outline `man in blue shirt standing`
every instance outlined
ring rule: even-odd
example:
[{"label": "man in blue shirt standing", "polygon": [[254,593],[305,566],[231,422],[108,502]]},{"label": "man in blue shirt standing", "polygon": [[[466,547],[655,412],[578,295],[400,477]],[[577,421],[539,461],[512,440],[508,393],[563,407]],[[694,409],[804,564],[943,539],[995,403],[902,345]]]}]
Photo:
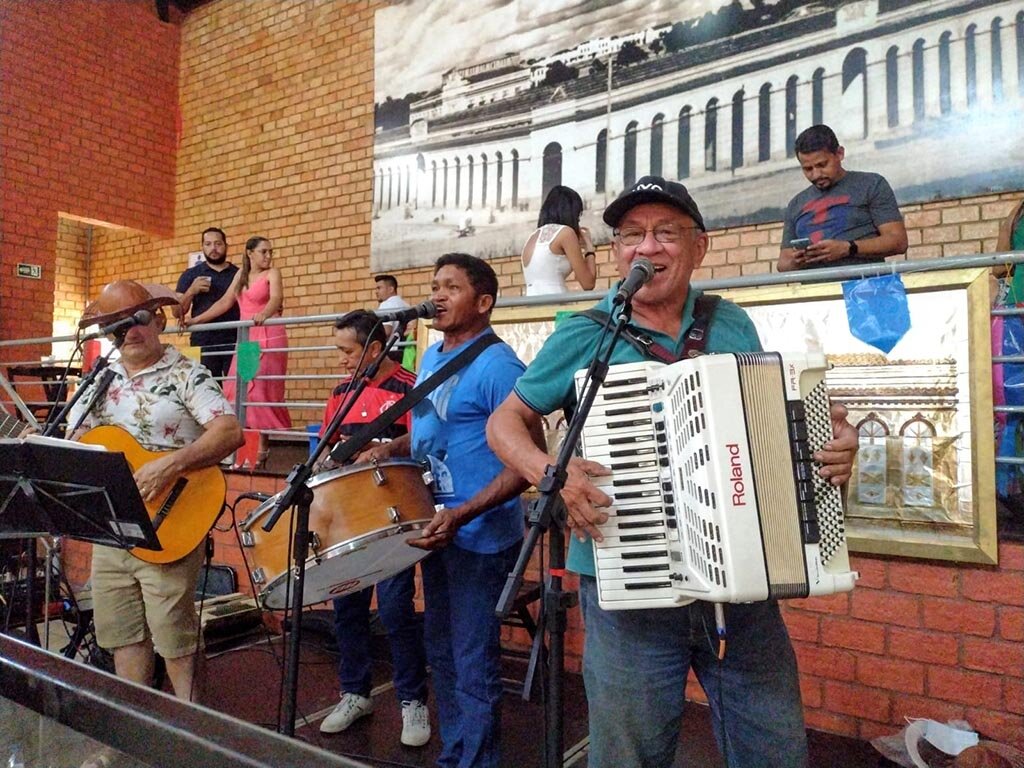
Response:
[{"label": "man in blue shirt standing", "polygon": [[[431,670],[443,747],[437,763],[446,768],[497,768],[500,762],[500,623],[494,612],[507,576],[514,566],[524,533],[524,519],[518,496],[527,486],[520,476],[505,468],[486,443],[485,427],[490,414],[505,400],[525,367],[506,343],[494,343],[451,376],[413,409],[412,433],[370,450],[359,458],[389,458],[409,455],[429,462],[434,478],[436,499],[444,505],[413,545],[440,550],[421,563],[425,605],[424,642]],[[432,326],[443,333],[443,340],[427,349],[420,364],[420,383],[481,337],[492,332],[489,319],[497,296],[498,280],[491,266],[476,257],[455,253],[438,258],[432,285],[432,299],[439,309]],[[543,445],[539,424],[527,432],[527,439]]]},{"label": "man in blue shirt standing", "polygon": [[[713,605],[699,600],[679,608],[605,611],[598,604],[591,536],[601,539],[596,525],[606,522],[611,499],[594,485],[590,477],[609,473],[597,463],[574,458],[562,494],[576,538],[571,541],[567,567],[580,573],[580,597],[586,632],[583,665],[590,721],[590,751],[587,764],[594,768],[668,768],[674,761],[689,669],[693,668],[708,697],[719,747],[725,743],[730,763],[747,768],[796,768],[808,762],[795,656],[776,602],[727,605],[725,614],[730,638],[727,655],[720,661],[710,640],[716,628]],[[690,278],[707,251],[708,239],[698,206],[683,185],[645,176],[606,209],[603,219],[614,231],[612,255],[620,277],[626,278],[635,259],[649,259],[655,276],[634,295],[632,323],[663,348],[680,351],[694,322],[694,308],[700,292],[690,287]],[[545,413],[575,406],[574,373],[590,364],[601,326],[579,314],[562,322],[488,424],[488,438],[498,457],[528,480],[538,483],[554,460],[532,443],[529,432]],[[707,352],[747,352],[761,349],[755,328],[743,309],[723,299],[714,311],[706,335]],[[835,437],[815,458],[822,463],[821,474],[837,484],[848,479],[857,442],[855,429],[845,421],[845,409],[837,405],[832,412]],[[611,364],[651,360],[628,342],[616,346]],[[596,308],[611,313],[614,287]]]},{"label": "man in blue shirt standing", "polygon": [[875,173],[846,170],[842,164],[846,154],[832,129],[825,125],[814,125],[802,132],[795,141],[795,153],[810,186],[791,199],[786,210],[778,271],[828,267],[855,266],[879,262],[890,256],[905,253],[908,246],[906,229],[892,189],[884,177]]}]

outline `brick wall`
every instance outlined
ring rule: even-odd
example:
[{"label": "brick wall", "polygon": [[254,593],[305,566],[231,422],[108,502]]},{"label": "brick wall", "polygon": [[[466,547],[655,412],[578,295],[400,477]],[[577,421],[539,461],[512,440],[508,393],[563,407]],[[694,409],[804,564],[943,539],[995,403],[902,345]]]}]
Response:
[{"label": "brick wall", "polygon": [[[206,226],[220,226],[228,233],[230,257],[239,263],[246,238],[257,233],[273,239],[276,263],[285,277],[285,315],[327,314],[376,305],[369,265],[373,84],[373,2],[351,3],[321,2],[252,5],[241,0],[217,0],[192,11],[182,22],[181,125],[173,237],[162,237],[140,232],[97,232],[94,244],[93,291],[120,275],[173,285]],[[1012,194],[906,207],[912,258],[936,255],[934,225],[943,224],[941,237],[957,237],[938,246],[938,254],[994,250],[997,221],[1010,209]],[[711,232],[711,249],[697,279],[770,272],[778,253],[782,225],[775,223]],[[334,354],[297,351],[289,356],[289,373],[334,375]],[[398,270],[402,296],[414,303],[429,296],[430,268]],[[521,295],[524,286],[518,254],[493,261],[504,295]],[[332,386],[329,381],[303,380],[288,384],[289,401],[322,402]],[[331,345],[331,330],[327,325],[289,328],[291,346]],[[617,279],[606,247],[599,248],[599,287],[607,287]],[[320,420],[315,410],[292,410],[293,422],[299,426]]]},{"label": "brick wall", "polygon": [[[4,193],[0,207],[0,338],[48,336],[54,319],[58,214],[63,213],[156,232],[172,230],[179,31],[177,25],[160,23],[151,0],[96,3],[89,0],[65,0],[58,9],[53,3],[1,0],[0,11],[0,147],[4,169]],[[43,280],[13,279],[14,264],[22,262],[42,265]]]},{"label": "brick wall", "polygon": [[[200,6],[182,21],[180,74],[181,134],[173,190],[161,186],[163,164],[176,162],[169,121],[153,128],[160,137],[145,155],[147,185],[139,190],[110,186],[92,197],[76,182],[77,208],[56,201],[58,185],[31,158],[61,137],[22,127],[40,124],[42,80],[31,71],[33,59],[65,69],[63,83],[96,52],[85,17],[110,21],[110,14],[133,13],[134,35],[122,35],[121,45],[140,39],[165,59],[177,57],[177,30],[147,17],[151,4],[68,2],[66,15],[84,37],[82,52],[63,48],[55,65],[40,47],[56,17],[30,4],[0,0],[0,30],[16,19],[18,62],[8,53],[9,31],[0,46],[5,106],[13,94],[31,97],[15,123],[4,117],[5,163],[25,185],[12,208],[5,201],[3,275],[9,274],[11,257],[55,260],[58,210],[132,227],[128,230],[94,229],[91,293],[111,279],[126,276],[173,284],[206,226],[222,226],[228,233],[232,258],[239,261],[244,238],[257,233],[272,238],[286,283],[286,315],[338,312],[375,303],[369,265],[373,84],[373,2],[248,3],[243,0],[217,0]],[[808,721],[813,727],[866,737],[900,728],[903,716],[965,717],[986,734],[1022,745],[1024,727],[1024,545],[1003,542],[998,568],[871,557],[854,558],[864,580],[852,595],[790,603],[784,611],[800,660]],[[913,258],[993,250],[997,225],[1017,195],[991,195],[905,207]],[[697,278],[725,277],[771,271],[782,227],[769,223],[712,233],[712,248]],[[3,332],[21,336],[45,332],[52,322],[53,282],[32,296],[44,307],[27,314],[33,322],[3,327]],[[398,271],[404,297],[413,302],[429,295],[429,268]],[[295,352],[289,361],[293,373],[333,373],[333,355]],[[521,268],[515,255],[493,261],[503,290],[514,296],[522,290]],[[218,560],[234,565],[244,586],[246,567],[231,531],[217,534]],[[238,474],[231,477],[231,497],[251,487],[272,493],[281,481]],[[305,380],[289,387],[289,400],[322,400],[330,384]],[[82,158],[95,178],[98,148],[81,138],[63,149],[66,157]],[[88,108],[89,124],[125,126],[114,114],[116,99]],[[567,643],[569,669],[578,670],[583,635],[574,611]],[[292,345],[330,342],[329,329],[291,330]],[[615,279],[606,248],[600,249],[598,286],[606,287]],[[92,91],[116,88],[125,78],[94,76]],[[88,562],[87,554],[75,551],[67,555],[80,577]],[[83,102],[63,105],[65,119],[73,125]],[[21,90],[14,92],[6,75],[16,70]],[[6,279],[0,285],[5,302],[13,295]]]},{"label": "brick wall", "polygon": [[963,718],[988,737],[1024,746],[1024,545],[1004,542],[999,548],[999,568],[870,557],[853,557],[852,567],[862,575],[853,594],[788,602],[784,614],[797,652],[808,724],[815,728],[867,738],[894,732],[904,725],[904,717],[927,717],[942,721]]},{"label": "brick wall", "polygon": [[[173,235],[166,237],[146,232],[104,234],[94,245],[93,291],[117,276],[137,277],[174,286],[187,261],[187,253],[199,250],[200,232],[210,225],[223,228],[229,239],[229,258],[240,264],[246,238],[258,234],[271,238],[285,283],[284,314],[339,313],[351,307],[375,305],[367,248],[370,237],[373,73],[373,4],[328,2],[250,3],[243,0],[222,0],[201,6],[186,17],[182,25],[181,126]],[[326,364],[318,353],[293,353],[288,361],[291,374],[333,373],[333,355]],[[333,343],[329,327],[299,327],[288,330],[292,346]],[[290,384],[289,400],[322,401],[330,387],[326,382],[307,381]],[[294,412],[296,424],[319,421],[319,414]]]},{"label": "brick wall", "polygon": [[56,282],[53,300],[53,315],[52,332],[54,336],[63,336],[73,334],[76,328],[88,295],[88,267],[90,243],[90,226],[81,222],[62,217],[58,221],[57,236],[55,250],[54,271],[58,278]]},{"label": "brick wall", "polygon": [[[1002,543],[998,568],[861,556],[852,557],[852,567],[862,574],[854,593],[785,602],[783,612],[797,655],[808,727],[865,739],[898,731],[909,717],[925,717],[939,720],[964,719],[985,736],[1024,748],[1024,544]],[[235,530],[215,531],[216,561],[235,567],[241,590],[250,594],[248,571],[267,564],[267,549],[241,550]],[[282,479],[233,472],[229,477],[229,498],[251,490],[272,494],[284,487]],[[566,669],[579,673],[583,642],[583,628],[578,609],[571,610],[566,638]],[[85,545],[67,542],[65,561],[75,585],[84,583],[89,563]],[[523,630],[506,628],[502,638],[514,647],[529,649],[528,638]],[[240,501],[234,517],[239,527],[258,505],[253,501]],[[689,698],[704,702],[704,694],[692,675],[687,690]],[[543,545],[539,545],[526,578],[539,579],[537,564]],[[578,583],[572,575],[565,581],[568,589],[577,589]],[[220,519],[219,528],[229,527],[230,512]]]}]

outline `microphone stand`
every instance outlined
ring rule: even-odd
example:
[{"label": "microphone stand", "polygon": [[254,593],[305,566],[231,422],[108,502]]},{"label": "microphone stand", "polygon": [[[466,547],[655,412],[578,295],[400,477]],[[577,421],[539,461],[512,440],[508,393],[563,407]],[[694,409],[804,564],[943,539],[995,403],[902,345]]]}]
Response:
[{"label": "microphone stand", "polygon": [[[43,433],[44,436],[54,436],[60,425],[74,406],[82,397],[86,391],[102,370],[106,369],[114,347],[104,355],[97,358],[91,370],[79,383],[74,394],[62,408],[57,415],[48,422]],[[94,399],[100,397],[106,389],[105,385],[102,390],[98,390]],[[81,420],[72,429],[67,431],[66,435],[71,435],[81,422]]]},{"label": "microphone stand", "polygon": [[[399,337],[393,332],[381,352],[371,363],[360,377],[356,387],[333,417],[317,447],[305,462],[295,465],[285,480],[287,484],[262,529],[267,532],[271,531],[284,511],[290,507],[296,507],[292,554],[291,634],[288,640],[284,684],[286,697],[278,725],[278,732],[289,737],[294,736],[297,701],[299,658],[302,633],[301,618],[304,600],[304,583],[309,544],[309,514],[314,495],[307,483],[319,458],[327,448],[346,417],[380,367]],[[364,446],[353,446],[351,456]]]},{"label": "microphone stand", "polygon": [[587,371],[576,409],[569,423],[567,433],[554,465],[549,464],[538,487],[541,496],[530,504],[529,529],[516,563],[507,580],[496,609],[496,615],[503,620],[508,616],[523,581],[523,576],[539,537],[550,528],[548,573],[538,631],[549,635],[547,697],[545,711],[545,754],[544,765],[548,768],[561,768],[563,761],[563,707],[564,639],[567,623],[567,611],[577,603],[575,593],[562,591],[562,582],[565,572],[565,529],[567,510],[560,495],[567,478],[567,467],[575,452],[583,427],[600,387],[604,383],[613,351],[631,315],[631,305],[628,298],[623,305],[606,350],[602,353],[601,349],[613,321],[614,308],[602,328],[595,355]]}]

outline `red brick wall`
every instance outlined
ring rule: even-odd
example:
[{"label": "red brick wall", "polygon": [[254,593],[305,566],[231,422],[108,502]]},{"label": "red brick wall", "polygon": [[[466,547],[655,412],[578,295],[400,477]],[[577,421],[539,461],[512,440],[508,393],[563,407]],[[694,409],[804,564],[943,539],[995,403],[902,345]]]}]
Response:
[{"label": "red brick wall", "polygon": [[[371,166],[373,134],[373,2],[250,3],[245,0],[216,0],[191,11],[182,22],[181,131],[172,232],[112,232],[99,235],[94,243],[93,292],[116,276],[137,277],[173,286],[186,265],[188,253],[199,249],[201,231],[210,225],[222,228],[229,238],[229,258],[240,264],[246,238],[257,234],[271,238],[284,280],[284,314],[339,313],[357,306],[376,306],[368,255],[372,189]],[[290,374],[334,373],[334,356],[294,352],[289,358]],[[287,397],[292,400],[324,400],[332,385],[315,380],[290,383]],[[307,326],[288,329],[291,346],[332,343],[329,328]],[[319,421],[319,415],[296,413],[296,424]]]},{"label": "red brick wall", "polygon": [[999,549],[998,568],[874,557],[854,557],[852,566],[862,577],[852,594],[788,602],[784,614],[798,655],[808,724],[815,728],[867,738],[896,731],[903,726],[905,717],[927,717],[942,721],[963,718],[988,737],[1024,747],[1024,544],[1003,542]]},{"label": "red brick wall", "polygon": [[[861,556],[852,557],[852,567],[862,575],[854,593],[784,603],[783,614],[797,654],[808,727],[866,739],[899,731],[908,717],[926,717],[941,721],[964,719],[985,736],[1024,748],[1024,543],[1002,543],[999,568]],[[215,531],[216,562],[230,565],[236,570],[241,590],[249,594],[248,570],[265,562],[256,551],[240,549],[235,530]],[[229,476],[229,500],[246,491],[274,493],[284,486],[279,478],[233,473]],[[566,638],[567,670],[579,672],[583,643],[583,628],[578,609],[571,610]],[[68,541],[65,559],[75,585],[84,583],[89,563],[85,545]],[[508,644],[528,650],[526,632],[506,628],[502,636]],[[239,526],[258,504],[252,501],[241,501],[234,516]],[[691,676],[688,697],[704,702],[704,694]],[[543,547],[539,544],[526,578],[538,580],[537,560]],[[228,528],[231,518],[227,512],[217,527]],[[565,582],[571,590],[578,586],[572,575]]]},{"label": "red brick wall", "polygon": [[[173,198],[179,39],[178,26],[159,22],[152,0],[32,2],[0,0],[0,148],[4,187],[0,215],[0,338],[44,336],[50,334],[54,317],[58,216],[59,212],[147,230],[170,232],[174,218]],[[44,277],[40,281],[13,278],[14,264],[22,262],[42,265]]]},{"label": "red brick wall", "polygon": [[[286,315],[326,313],[373,304],[369,257],[373,84],[373,2],[248,3],[243,0],[213,0],[190,13],[181,24],[181,144],[174,178],[173,123],[154,118],[145,135],[157,137],[135,161],[144,175],[124,174],[115,160],[137,147],[133,140],[114,157],[101,155],[107,146],[96,134],[120,141],[134,122],[117,116],[127,108],[143,112],[160,90],[158,118],[172,115],[178,69],[136,88],[131,77],[107,77],[96,73],[154,59],[176,63],[179,30],[156,22],[151,3],[64,3],[60,18],[43,4],[0,1],[4,163],[15,170],[18,194],[4,198],[2,297],[11,301],[10,262],[54,260],[58,210],[126,225],[132,230],[94,230],[91,293],[107,281],[124,275],[173,284],[208,224],[226,229],[236,261],[246,236],[258,233],[271,237],[285,278]],[[1024,544],[1002,543],[998,568],[901,560],[897,558],[855,557],[863,578],[853,595],[789,603],[784,613],[800,660],[808,723],[813,727],[865,737],[900,729],[903,716],[964,717],[986,734],[1024,746]],[[1018,195],[990,195],[904,207],[913,258],[993,250],[997,225]],[[765,224],[712,233],[712,248],[698,279],[769,272],[777,256],[781,225]],[[78,66],[90,74],[76,91],[93,95],[62,104],[65,116],[87,107],[60,137],[47,129],[41,116],[53,97],[51,82],[76,82]],[[42,335],[50,329],[54,288],[51,270],[32,298],[41,305],[1,329],[4,335]],[[246,567],[232,532],[217,533],[217,560],[234,565],[244,586]],[[429,268],[399,271],[405,297],[414,301],[429,295]],[[522,288],[521,266],[514,255],[493,262],[505,292],[515,296]],[[295,353],[291,357],[292,373],[332,372],[333,355]],[[275,491],[280,481],[240,474],[230,477],[230,499],[243,490]],[[566,643],[569,669],[578,670],[583,634],[574,610]],[[322,400],[329,384],[306,381],[290,386],[289,399]],[[322,327],[292,333],[292,344],[326,341]],[[606,249],[601,249],[599,288],[615,280]],[[103,26],[121,31],[117,45],[100,44],[95,30]],[[119,181],[92,195],[90,184],[112,172]],[[81,578],[88,557],[72,550],[67,556]],[[75,35],[50,34],[58,19],[75,27]],[[65,173],[74,174],[75,184],[60,185],[54,167]],[[60,57],[42,55],[59,44]],[[252,507],[238,509],[239,522]],[[522,642],[521,631],[506,637]]]},{"label": "red brick wall", "polygon": [[[1017,192],[970,197],[962,199],[901,206],[908,233],[909,249],[905,256],[894,257],[890,261],[898,261],[995,252],[999,225],[1024,194]],[[741,276],[765,274],[775,271],[774,266],[779,254],[782,232],[782,223],[773,222],[710,232],[712,244],[702,266],[693,277],[699,280],[731,278]]]},{"label": "red brick wall", "polygon": [[[284,282],[284,315],[326,314],[375,305],[370,262],[373,121],[373,2],[252,5],[242,0],[216,0],[191,11],[182,22],[181,126],[173,235],[124,231],[95,233],[91,282],[93,293],[114,277],[127,276],[173,285],[206,226],[221,226],[228,234],[230,259],[240,262],[245,238],[257,233],[272,238]],[[1012,195],[992,196],[906,207],[912,257],[994,250],[996,222],[1010,209]],[[711,233],[711,250],[697,279],[770,272],[777,257],[782,225],[771,223]],[[334,374],[333,354],[295,352],[288,357],[290,374]],[[430,267],[397,270],[403,296],[412,303],[429,296]],[[504,295],[520,295],[524,287],[518,254],[493,261]],[[332,385],[326,381],[296,380],[288,384],[287,397],[293,401],[324,401]],[[300,325],[289,330],[291,346],[331,344],[329,328]],[[616,278],[607,247],[599,249],[598,289],[609,286]],[[308,410],[291,414],[297,426],[318,421],[318,415]],[[929,232],[936,223],[945,225],[938,234]]]},{"label": "red brick wall", "polygon": [[[1024,543],[1003,543],[999,550],[1000,566],[991,567],[855,555],[851,566],[862,575],[853,593],[784,602],[783,614],[797,654],[808,727],[866,739],[900,730],[908,717],[927,717],[939,720],[964,719],[987,737],[1024,747]],[[216,532],[217,560],[235,566],[243,590],[249,591],[246,574],[253,565],[251,551],[241,552],[234,532]],[[579,672],[583,645],[583,626],[578,609],[572,609],[566,638],[567,668]],[[230,477],[229,495],[252,490],[274,493],[284,485],[280,480],[239,473]],[[529,645],[525,631],[506,628],[502,636],[507,643],[527,650]],[[239,525],[257,504],[243,500],[234,516]],[[537,563],[545,545],[538,545],[527,579],[539,579]],[[687,692],[694,699],[704,701],[703,693],[692,676]],[[578,581],[570,575],[566,586],[575,590]]]}]

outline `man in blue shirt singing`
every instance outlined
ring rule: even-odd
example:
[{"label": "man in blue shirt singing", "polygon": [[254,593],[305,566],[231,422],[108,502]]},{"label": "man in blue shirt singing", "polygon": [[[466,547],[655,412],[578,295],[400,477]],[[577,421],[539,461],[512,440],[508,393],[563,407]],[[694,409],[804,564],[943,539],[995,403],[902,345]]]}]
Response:
[{"label": "man in blue shirt singing", "polygon": [[[409,455],[430,462],[436,500],[444,505],[413,545],[440,551],[421,562],[425,605],[424,641],[431,670],[443,747],[437,763],[446,768],[496,768],[500,763],[500,623],[494,612],[507,576],[515,564],[524,533],[524,519],[518,496],[527,486],[520,476],[507,469],[487,445],[485,430],[488,417],[506,399],[525,367],[506,343],[491,344],[451,376],[413,409],[412,433],[366,452],[361,458],[389,458]],[[498,280],[492,268],[479,258],[454,252],[437,259],[431,296],[438,309],[433,328],[443,333],[443,340],[428,349],[422,359],[418,382],[422,382],[481,337],[493,333],[489,319],[497,296]],[[542,446],[543,436],[538,424],[527,431],[528,439]]]}]

